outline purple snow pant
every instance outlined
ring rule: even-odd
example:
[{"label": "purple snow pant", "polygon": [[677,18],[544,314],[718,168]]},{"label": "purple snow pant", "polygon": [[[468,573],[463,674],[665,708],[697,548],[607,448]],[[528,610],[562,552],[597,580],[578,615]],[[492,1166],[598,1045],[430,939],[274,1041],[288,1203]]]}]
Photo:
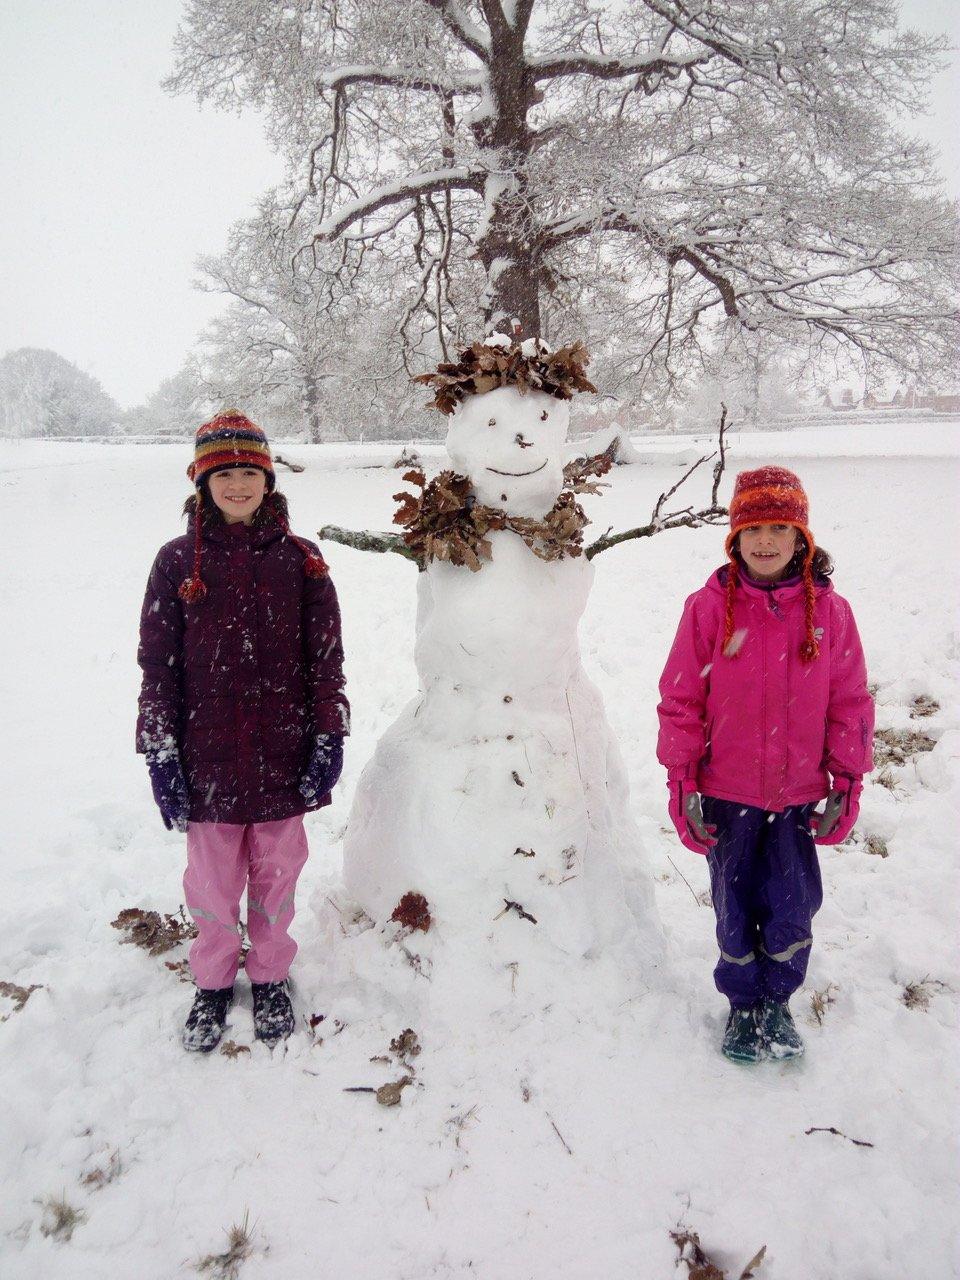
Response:
[{"label": "purple snow pant", "polygon": [[187,834],[188,863],[183,882],[187,906],[197,925],[199,934],[190,949],[189,962],[198,988],[220,989],[232,986],[238,969],[240,956],[239,905],[245,888],[247,892],[247,930],[251,946],[245,966],[248,977],[257,984],[284,980],[298,948],[287,932],[294,915],[294,893],[297,879],[309,853],[301,815],[281,820],[246,824],[189,822]]},{"label": "purple snow pant", "polygon": [[735,1006],[749,1006],[765,998],[786,1002],[804,981],[812,941],[811,921],[822,902],[822,885],[815,844],[807,822],[813,805],[792,806],[779,813],[705,796],[702,800],[705,821],[716,824],[717,843],[708,856],[713,904],[716,915],[720,959],[714,971],[716,987]]}]

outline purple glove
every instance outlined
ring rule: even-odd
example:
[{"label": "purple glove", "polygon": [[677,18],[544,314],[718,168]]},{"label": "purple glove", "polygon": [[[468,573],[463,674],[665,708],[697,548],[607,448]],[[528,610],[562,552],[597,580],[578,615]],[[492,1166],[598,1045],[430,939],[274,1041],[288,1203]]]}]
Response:
[{"label": "purple glove", "polygon": [[344,754],[343,747],[343,736],[335,734],[321,734],[316,737],[310,760],[298,786],[308,806],[316,807],[322,798],[329,793],[336,784],[342,771]]},{"label": "purple glove", "polygon": [[669,814],[682,844],[693,852],[705,855],[718,843],[715,835],[716,825],[705,823],[695,779],[687,776],[668,777],[669,805]]},{"label": "purple glove", "polygon": [[189,813],[189,793],[179,757],[173,749],[160,755],[147,755],[147,762],[154,798],[166,828],[186,832]]},{"label": "purple glove", "polygon": [[810,815],[809,824],[817,844],[834,845],[843,842],[853,829],[859,815],[859,802],[862,792],[862,780],[841,775],[834,778],[823,812],[814,812]]}]

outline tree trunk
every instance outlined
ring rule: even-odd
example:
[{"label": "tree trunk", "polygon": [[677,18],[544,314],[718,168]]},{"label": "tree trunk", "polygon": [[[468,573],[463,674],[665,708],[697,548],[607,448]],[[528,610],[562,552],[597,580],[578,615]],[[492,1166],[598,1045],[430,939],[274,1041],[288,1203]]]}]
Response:
[{"label": "tree trunk", "polygon": [[309,432],[311,442],[316,444],[322,442],[323,438],[322,424],[320,420],[318,401],[318,381],[312,373],[304,373],[302,395],[303,411]]},{"label": "tree trunk", "polygon": [[476,121],[472,131],[486,154],[488,175],[485,186],[485,223],[477,241],[477,253],[486,271],[487,282],[483,300],[486,331],[513,333],[518,324],[524,337],[540,336],[541,323],[539,298],[545,275],[538,254],[538,237],[532,209],[532,193],[529,181],[529,161],[535,140],[526,118],[536,99],[536,89],[524,61],[525,25],[517,29],[494,12],[491,16],[490,114]]}]

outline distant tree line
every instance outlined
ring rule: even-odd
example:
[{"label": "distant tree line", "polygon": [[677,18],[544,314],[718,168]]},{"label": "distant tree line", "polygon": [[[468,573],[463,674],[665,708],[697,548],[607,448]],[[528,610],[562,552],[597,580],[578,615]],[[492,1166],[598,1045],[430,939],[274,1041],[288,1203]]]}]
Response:
[{"label": "distant tree line", "polygon": [[54,438],[111,436],[119,430],[123,414],[116,402],[105,392],[98,380],[55,352],[43,349],[26,347],[11,351],[0,359],[0,437]]}]

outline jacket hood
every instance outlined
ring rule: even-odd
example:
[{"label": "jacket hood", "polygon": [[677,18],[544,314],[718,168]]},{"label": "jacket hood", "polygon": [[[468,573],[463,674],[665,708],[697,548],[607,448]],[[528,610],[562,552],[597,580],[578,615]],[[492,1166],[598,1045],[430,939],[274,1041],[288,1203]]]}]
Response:
[{"label": "jacket hood", "polygon": [[[705,584],[706,588],[720,595],[725,595],[729,572],[729,565],[723,565],[711,573]],[[769,589],[753,581],[742,570],[738,577],[738,588],[743,588],[749,595],[765,595]],[[789,600],[803,595],[803,579],[796,579],[791,585],[775,587],[781,600]],[[830,594],[835,590],[832,583],[827,577],[814,577],[814,588],[817,598]]]}]

